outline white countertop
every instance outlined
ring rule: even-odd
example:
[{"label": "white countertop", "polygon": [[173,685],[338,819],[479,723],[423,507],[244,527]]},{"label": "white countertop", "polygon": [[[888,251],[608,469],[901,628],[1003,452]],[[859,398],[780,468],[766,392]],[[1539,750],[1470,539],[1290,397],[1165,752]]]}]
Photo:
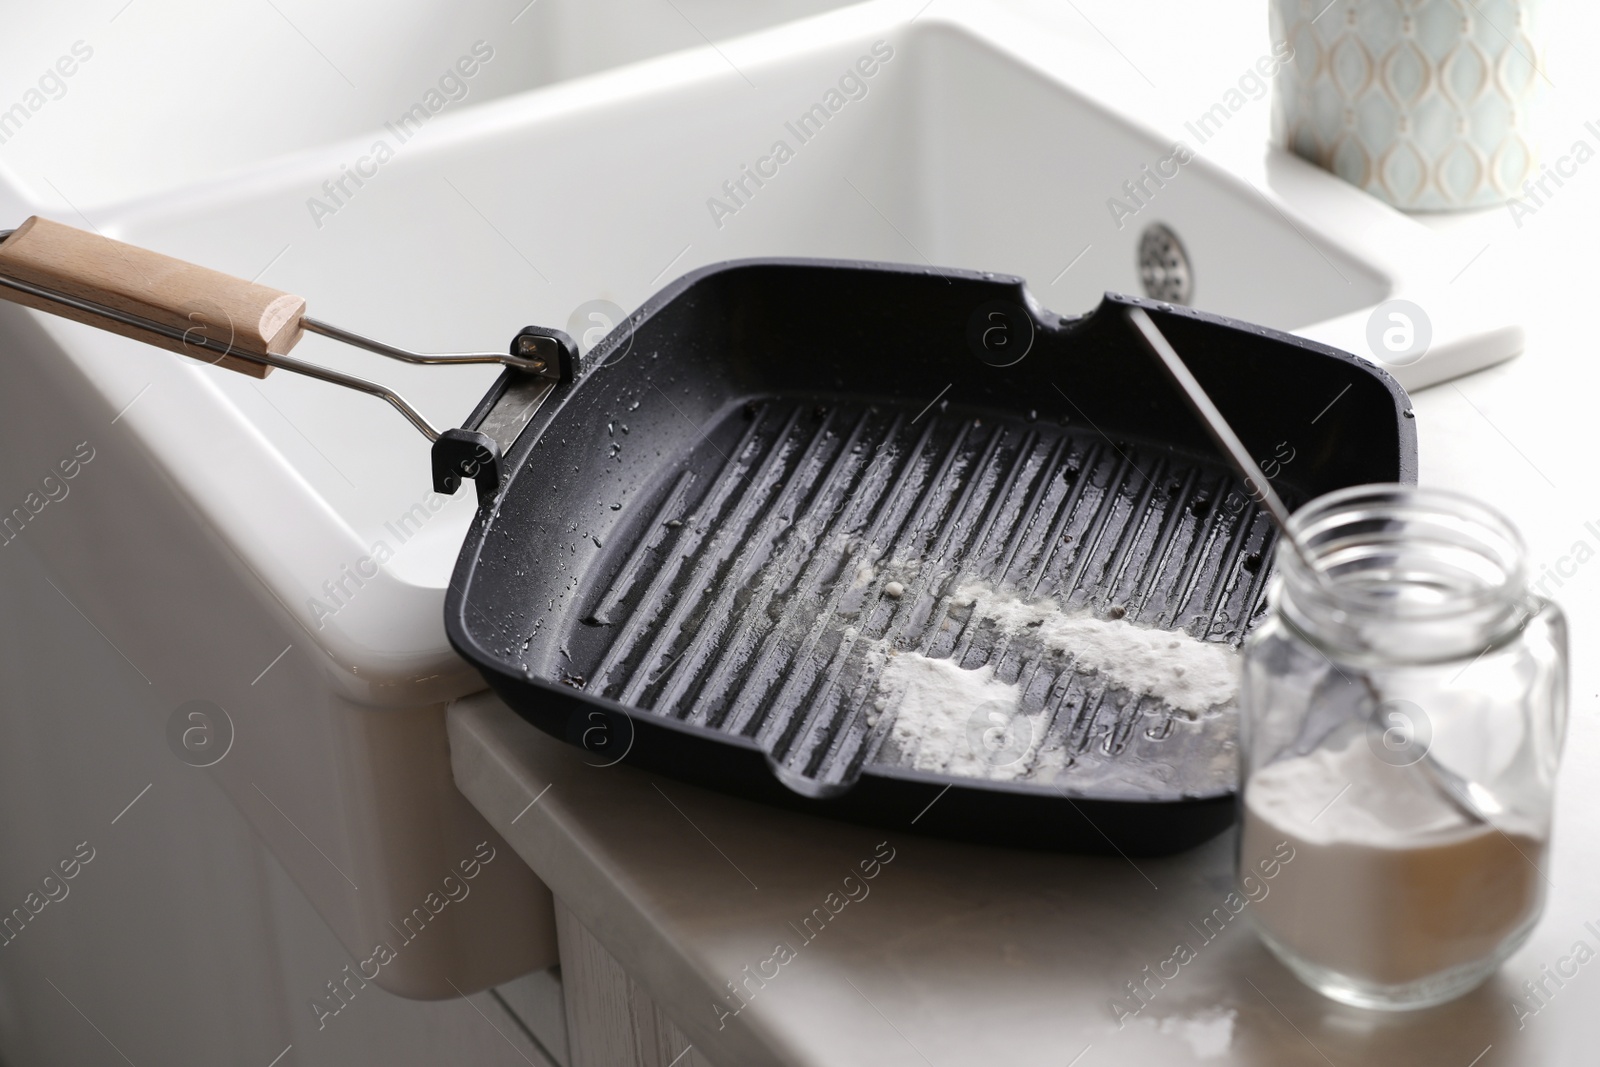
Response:
[{"label": "white countertop", "polygon": [[[509,842],[681,1029],[706,1061],[721,1065],[1052,1065],[1301,1064],[1525,1065],[1581,1063],[1600,980],[1583,970],[1522,1030],[1510,1005],[1520,982],[1569,953],[1600,908],[1581,888],[1597,850],[1572,829],[1594,821],[1596,805],[1565,790],[1549,911],[1531,940],[1488,984],[1451,1005],[1396,1016],[1344,1007],[1305,989],[1259,945],[1242,917],[1203,937],[1200,927],[1231,889],[1232,832],[1184,855],[1133,861],[991,849],[806,817],[723,796],[624,767],[596,768],[585,754],[535,730],[486,693],[454,705],[449,726],[457,782]],[[1120,1024],[1111,1002],[1132,1003],[1124,986],[1169,957],[1180,940],[1197,953],[1137,1016]],[[727,985],[760,970],[769,977],[735,1016]],[[800,929],[816,908],[837,915]]]}]

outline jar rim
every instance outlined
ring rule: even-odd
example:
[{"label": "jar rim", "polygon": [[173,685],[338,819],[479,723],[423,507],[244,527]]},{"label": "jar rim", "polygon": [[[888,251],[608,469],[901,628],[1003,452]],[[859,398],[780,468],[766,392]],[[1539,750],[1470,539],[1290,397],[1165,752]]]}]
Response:
[{"label": "jar rim", "polygon": [[[1296,598],[1307,596],[1328,608],[1359,617],[1381,609],[1389,615],[1419,621],[1431,621],[1502,606],[1524,594],[1527,577],[1526,545],[1520,533],[1504,512],[1472,496],[1451,490],[1397,483],[1374,483],[1343,488],[1317,497],[1293,512],[1288,527],[1307,552],[1304,561],[1283,538],[1279,540],[1277,566],[1286,583],[1293,586]],[[1338,580],[1328,572],[1329,557],[1349,547],[1349,541],[1336,536],[1339,530],[1364,517],[1369,520],[1431,519],[1454,525],[1464,539],[1472,539],[1472,547],[1499,572],[1495,578],[1472,587],[1452,590],[1447,598],[1431,603],[1384,601],[1380,606],[1362,586]],[[1308,570],[1308,563],[1317,568],[1315,575]]]}]

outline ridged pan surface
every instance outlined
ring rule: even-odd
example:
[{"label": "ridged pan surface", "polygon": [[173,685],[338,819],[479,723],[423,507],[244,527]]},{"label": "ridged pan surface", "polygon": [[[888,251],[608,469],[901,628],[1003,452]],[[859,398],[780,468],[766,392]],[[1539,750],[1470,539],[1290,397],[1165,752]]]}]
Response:
[{"label": "ridged pan surface", "polygon": [[[1133,795],[1207,795],[1232,788],[1234,736],[1229,708],[1201,718],[1114,683],[1072,654],[998,624],[964,591],[975,587],[1123,625],[1179,630],[1204,641],[1235,647],[1263,603],[1270,527],[1229,475],[1210,464],[1048,422],[804,398],[760,398],[730,414],[626,534],[630,553],[581,614],[581,625],[602,631],[570,669],[587,690],[658,715],[752,738],[792,775],[830,784],[849,783],[866,763],[949,771],[953,762],[977,777],[1101,786]],[[881,679],[891,655],[949,659],[965,670],[992,668],[995,682],[1019,686],[1021,720],[990,723],[980,707],[959,709],[956,736],[928,736],[896,727],[895,690]],[[979,731],[1001,727],[988,746],[968,744],[968,725]]]},{"label": "ridged pan surface", "polygon": [[[578,381],[562,386],[507,458],[507,486],[476,518],[447,597],[449,637],[514,708],[539,727],[589,750],[596,767],[623,760],[714,788],[850,819],[951,836],[1055,848],[1160,853],[1196,844],[1231,822],[1238,728],[1232,703],[1178,705],[1123,678],[1063,635],[1099,628],[1161,641],[1157,657],[1231,656],[1264,608],[1274,534],[1122,319],[1123,297],[1078,320],[1039,311],[1018,279],[827,262],[755,261],[700,270],[658,295],[595,349]],[[1291,503],[1359,482],[1415,480],[1415,437],[1404,393],[1380,370],[1318,345],[1194,312],[1145,304]],[[996,366],[974,347],[972,326],[999,307],[1027,346],[1015,365]],[[911,705],[906,668],[954,685],[944,706]]]}]

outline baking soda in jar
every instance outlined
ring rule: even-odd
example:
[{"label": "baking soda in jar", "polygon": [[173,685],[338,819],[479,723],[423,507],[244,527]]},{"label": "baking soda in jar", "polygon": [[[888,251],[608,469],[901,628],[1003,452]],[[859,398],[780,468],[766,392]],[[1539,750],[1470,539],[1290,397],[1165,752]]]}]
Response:
[{"label": "baking soda in jar", "polygon": [[1559,609],[1527,591],[1521,540],[1500,514],[1464,497],[1406,486],[1365,486],[1334,493],[1306,505],[1292,520],[1309,560],[1279,551],[1271,614],[1246,643],[1241,688],[1241,880],[1267,858],[1291,854],[1270,894],[1250,910],[1265,945],[1303,981],[1332,998],[1366,1007],[1410,1009],[1453,999],[1482,982],[1528,937],[1543,908],[1553,786],[1566,709],[1566,632]]}]

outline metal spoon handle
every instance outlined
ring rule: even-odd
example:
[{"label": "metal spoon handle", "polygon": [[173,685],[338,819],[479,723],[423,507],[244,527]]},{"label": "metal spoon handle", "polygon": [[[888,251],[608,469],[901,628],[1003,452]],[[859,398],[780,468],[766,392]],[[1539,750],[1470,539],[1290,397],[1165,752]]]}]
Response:
[{"label": "metal spoon handle", "polygon": [[[1127,317],[1185,397],[1220,449],[1227,455],[1263,507],[1314,580],[1326,586],[1329,578],[1312,563],[1304,546],[1288,529],[1289,513],[1264,474],[1173,347],[1142,308],[1130,308]],[[1487,790],[1446,768],[1425,752],[1417,764],[1438,795],[1467,818],[1489,824],[1491,816],[1505,810]],[[1383,708],[1384,698],[1374,679],[1364,671],[1358,675],[1372,706],[1371,717],[1376,718]]]},{"label": "metal spoon handle", "polygon": [[1132,307],[1126,315],[1148,348],[1156,357],[1223,453],[1229,458],[1244,481],[1246,488],[1265,509],[1276,527],[1309,572],[1320,579],[1321,572],[1313,564],[1303,546],[1289,531],[1290,514],[1268,479],[1199,382],[1143,308]]}]

